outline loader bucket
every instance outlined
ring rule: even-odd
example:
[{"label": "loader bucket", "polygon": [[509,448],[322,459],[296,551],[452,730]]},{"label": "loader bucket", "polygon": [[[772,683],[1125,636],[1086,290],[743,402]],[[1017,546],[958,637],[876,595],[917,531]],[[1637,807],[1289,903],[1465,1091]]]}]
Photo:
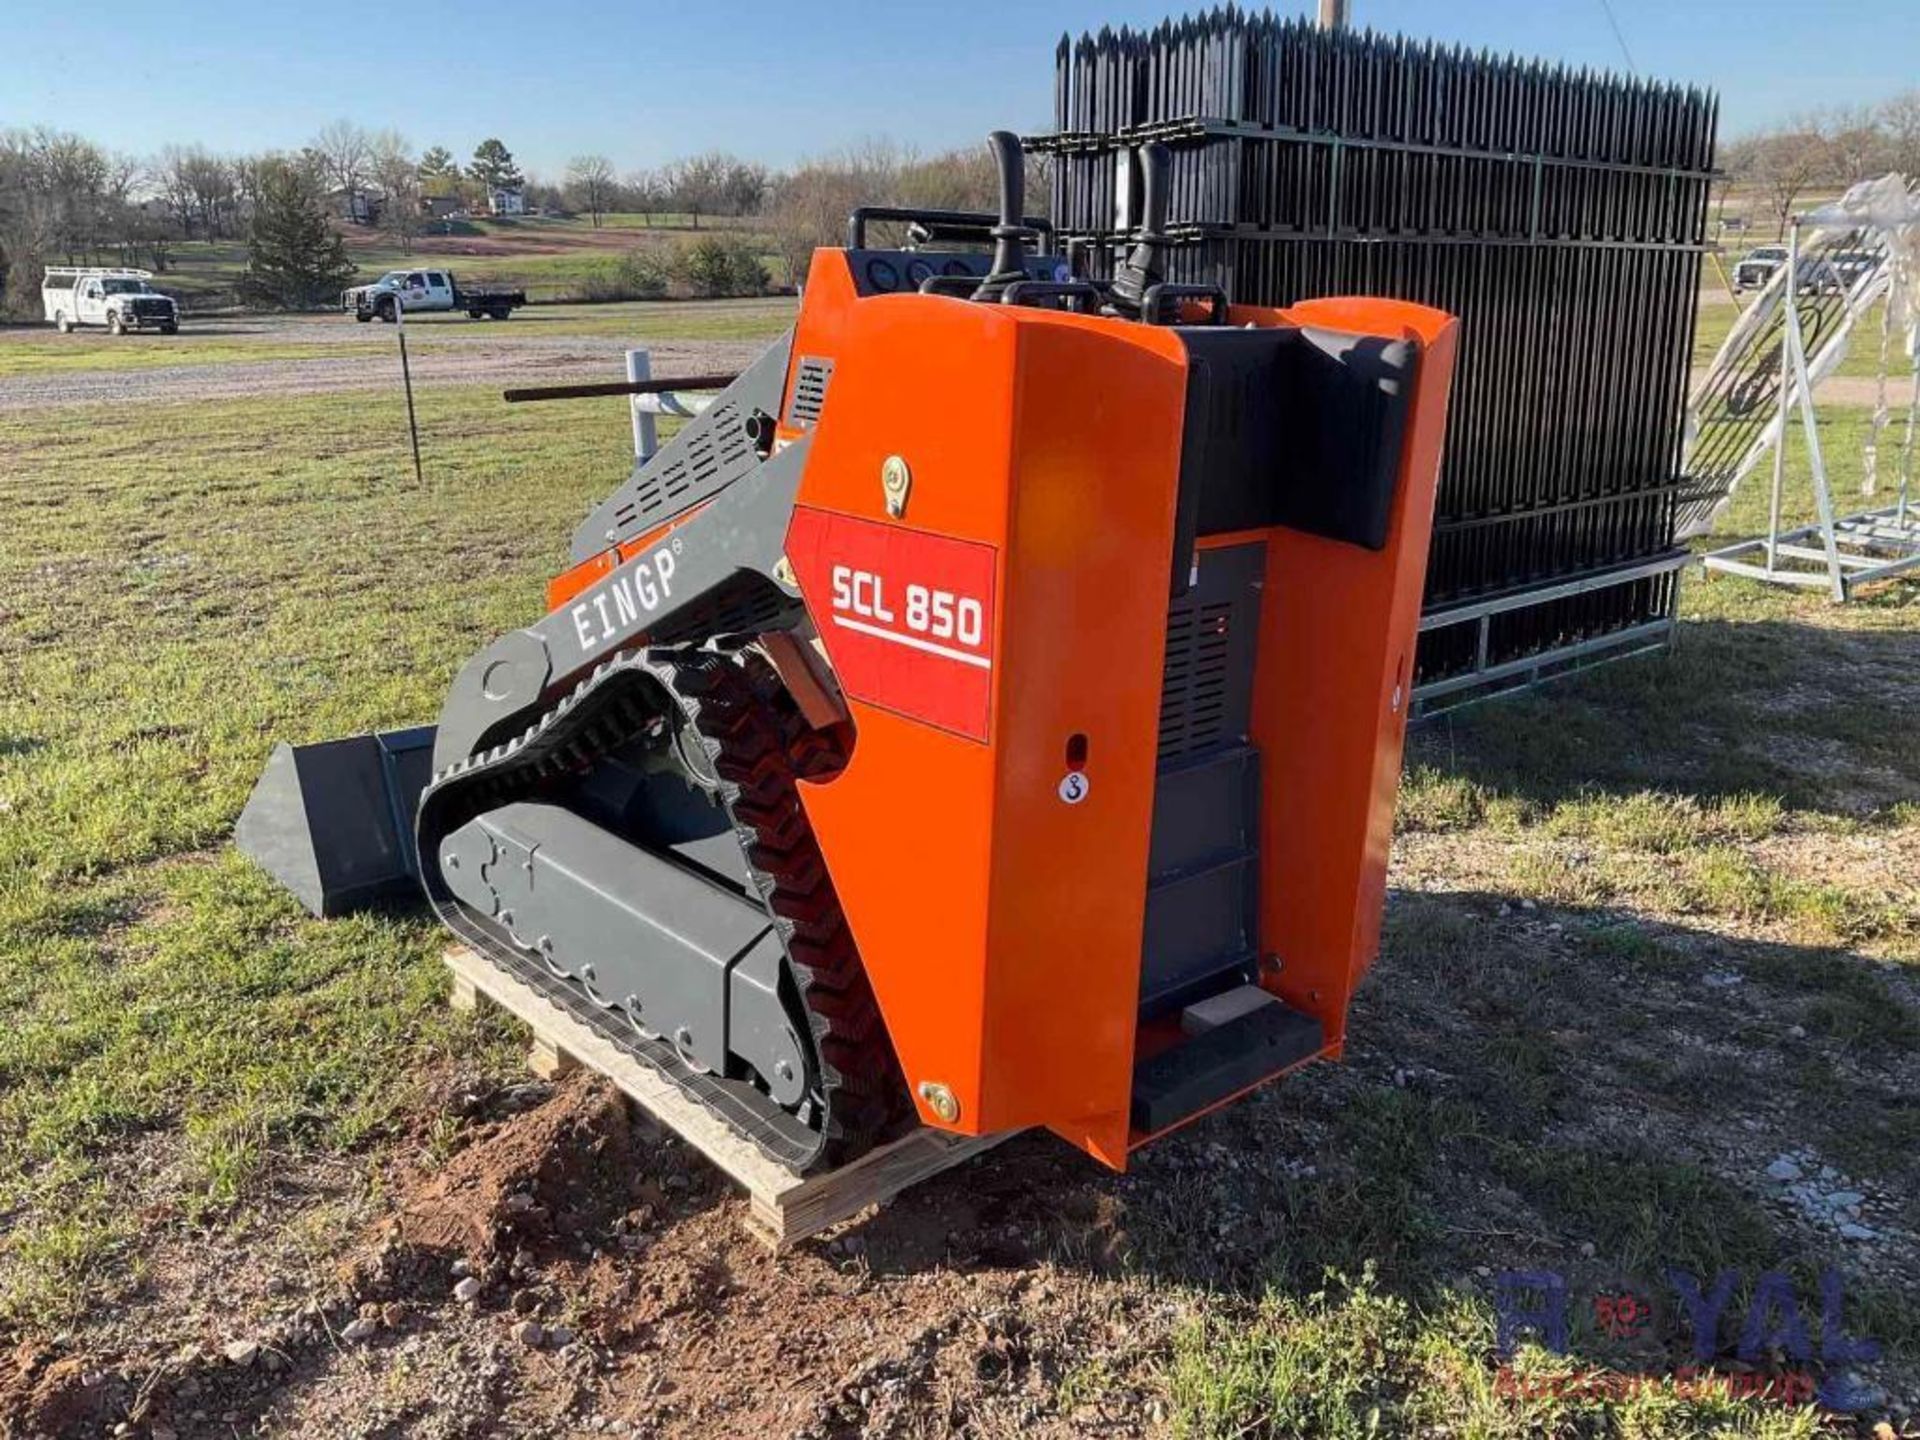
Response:
[{"label": "loader bucket", "polygon": [[316,917],[335,916],[397,895],[418,894],[419,880],[413,829],[418,797],[430,778],[435,726],[423,726],[306,745],[277,744],[237,823],[235,845],[282,884]]}]

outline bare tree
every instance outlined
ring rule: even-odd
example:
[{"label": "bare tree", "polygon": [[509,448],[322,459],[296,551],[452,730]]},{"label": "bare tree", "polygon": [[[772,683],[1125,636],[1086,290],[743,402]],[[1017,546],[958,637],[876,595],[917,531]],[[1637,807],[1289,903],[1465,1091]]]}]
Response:
[{"label": "bare tree", "polygon": [[1766,211],[1775,221],[1776,237],[1783,237],[1799,199],[1809,186],[1833,176],[1835,165],[1833,147],[1814,125],[1803,121],[1775,130],[1748,136],[1728,146],[1724,165],[1733,178],[1756,188],[1764,198]]},{"label": "bare tree", "polygon": [[623,182],[628,204],[642,214],[646,227],[651,228],[655,211],[664,207],[667,188],[660,172],[642,169],[631,172]]},{"label": "bare tree", "polygon": [[778,181],[768,207],[775,246],[793,283],[803,282],[815,248],[842,243],[848,213],[859,204],[887,202],[892,196],[902,162],[902,152],[889,142],[870,140],[837,154],[809,161]]},{"label": "bare tree", "polygon": [[232,163],[196,148],[185,157],[183,177],[190,193],[194,210],[206,238],[213,239],[232,233],[236,227],[238,203],[238,184]]},{"label": "bare tree", "polygon": [[316,135],[309,149],[317,161],[327,182],[344,193],[350,215],[367,182],[374,152],[373,138],[361,127],[343,118],[330,123]]},{"label": "bare tree", "polygon": [[564,188],[568,203],[588,214],[593,228],[599,228],[602,217],[609,209],[616,183],[614,167],[609,159],[601,154],[575,156],[567,166]]},{"label": "bare tree", "polygon": [[[670,209],[691,215],[694,229],[699,229],[702,215],[741,213],[730,208],[730,201],[738,198],[751,183],[741,175],[745,162],[723,152],[709,152],[673,162],[662,173]],[[766,188],[763,181],[757,189],[761,193]]]},{"label": "bare tree", "polygon": [[1890,148],[1887,135],[1880,125],[1880,114],[1873,108],[1863,106],[1829,112],[1819,118],[1816,129],[1828,148],[1832,177],[1849,186],[1865,179],[1885,173],[1890,167]]},{"label": "bare tree", "polygon": [[1889,168],[1904,174],[1911,180],[1920,179],[1920,89],[1905,91],[1883,103],[1876,113],[1876,124],[1885,138]]},{"label": "bare tree", "polygon": [[379,227],[394,240],[403,253],[409,254],[423,224],[422,183],[419,162],[406,138],[390,128],[371,137],[368,170],[370,180],[382,193],[378,214]]}]

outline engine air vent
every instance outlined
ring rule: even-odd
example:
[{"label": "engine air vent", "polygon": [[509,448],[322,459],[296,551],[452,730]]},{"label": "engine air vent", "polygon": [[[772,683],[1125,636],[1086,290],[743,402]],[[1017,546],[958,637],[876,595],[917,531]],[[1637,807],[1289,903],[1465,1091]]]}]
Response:
[{"label": "engine air vent", "polygon": [[799,360],[785,423],[791,428],[804,430],[813,427],[822,412],[834,362],[830,357],[802,356]]}]

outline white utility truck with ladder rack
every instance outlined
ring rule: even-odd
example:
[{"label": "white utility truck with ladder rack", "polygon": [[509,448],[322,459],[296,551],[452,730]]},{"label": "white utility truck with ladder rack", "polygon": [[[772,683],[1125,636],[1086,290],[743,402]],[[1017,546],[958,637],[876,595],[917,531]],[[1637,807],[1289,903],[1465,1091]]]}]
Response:
[{"label": "white utility truck with ladder rack", "polygon": [[116,335],[132,330],[152,328],[169,335],[177,333],[179,321],[177,302],[150,287],[151,273],[143,270],[94,267],[51,266],[46,269],[42,288],[44,317],[64,334],[81,325],[102,325]]}]

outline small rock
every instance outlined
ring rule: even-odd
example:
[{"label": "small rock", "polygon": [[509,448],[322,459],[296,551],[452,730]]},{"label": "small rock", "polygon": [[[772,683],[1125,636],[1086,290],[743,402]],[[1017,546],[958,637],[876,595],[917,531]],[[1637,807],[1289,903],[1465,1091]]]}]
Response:
[{"label": "small rock", "polygon": [[450,1273],[457,1279],[471,1275],[471,1266],[463,1257],[454,1261],[450,1268]]},{"label": "small rock", "polygon": [[556,1350],[563,1350],[573,1343],[575,1336],[571,1327],[563,1324],[552,1327],[547,1333],[547,1340]]},{"label": "small rock", "polygon": [[373,1319],[363,1316],[357,1318],[345,1326],[340,1333],[342,1339],[350,1343],[359,1343],[373,1336],[378,1331],[378,1323]]},{"label": "small rock", "polygon": [[1856,1413],[1880,1409],[1886,1405],[1888,1397],[1885,1389],[1852,1372],[1843,1370],[1829,1374],[1820,1382],[1817,1398],[1826,1408],[1843,1413]]},{"label": "small rock", "polygon": [[228,1343],[224,1348],[224,1355],[229,1362],[237,1366],[243,1367],[252,1366],[261,1351],[258,1341],[243,1339]]},{"label": "small rock", "polygon": [[1799,1180],[1802,1176],[1801,1168],[1791,1159],[1783,1155],[1771,1163],[1765,1171],[1768,1178],[1781,1183],[1788,1183]]},{"label": "small rock", "polygon": [[1843,1238],[1856,1241],[1870,1241],[1877,1238],[1877,1232],[1870,1227],[1854,1222],[1846,1222],[1839,1227],[1839,1233]]},{"label": "small rock", "polygon": [[383,1325],[391,1330],[404,1324],[408,1313],[407,1308],[403,1302],[394,1301],[388,1303],[382,1308],[380,1318]]},{"label": "small rock", "polygon": [[1502,903],[1498,908],[1497,915],[1503,918],[1509,916],[1512,912],[1512,907],[1506,903]]},{"label": "small rock", "polygon": [[1528,898],[1524,898],[1519,901],[1520,910],[1527,912],[1533,912],[1537,910],[1538,906],[1534,900]]},{"label": "small rock", "polygon": [[133,1426],[128,1422],[123,1421],[115,1425],[111,1434],[116,1437],[130,1436],[134,1433]]},{"label": "small rock", "polygon": [[1592,1241],[1584,1242],[1579,1246],[1579,1252],[1583,1258],[1592,1259],[1596,1254],[1596,1247]]},{"label": "small rock", "polygon": [[676,1173],[668,1176],[664,1182],[665,1188],[671,1191],[683,1191],[690,1187],[691,1182],[687,1176],[683,1174]]},{"label": "small rock", "polygon": [[515,1340],[530,1348],[538,1348],[545,1337],[544,1328],[537,1322],[532,1320],[524,1320],[514,1325],[510,1333]]},{"label": "small rock", "polygon": [[479,1297],[483,1288],[480,1279],[469,1276],[460,1281],[453,1289],[453,1298],[460,1303],[471,1303]]},{"label": "small rock", "polygon": [[523,1192],[516,1192],[506,1197],[502,1207],[509,1213],[524,1213],[534,1208],[535,1202],[534,1197]]},{"label": "small rock", "polygon": [[1862,1193],[1854,1191],[1838,1191],[1825,1196],[1825,1202],[1828,1207],[1834,1209],[1857,1209],[1865,1199]]},{"label": "small rock", "polygon": [[1726,989],[1742,985],[1744,977],[1737,973],[1722,971],[1718,972],[1708,972],[1703,975],[1701,983],[1708,988],[1717,989]]},{"label": "small rock", "polygon": [[1798,1040],[1805,1039],[1808,1033],[1804,1026],[1796,1024],[1789,1027],[1786,1033],[1790,1038]]}]

